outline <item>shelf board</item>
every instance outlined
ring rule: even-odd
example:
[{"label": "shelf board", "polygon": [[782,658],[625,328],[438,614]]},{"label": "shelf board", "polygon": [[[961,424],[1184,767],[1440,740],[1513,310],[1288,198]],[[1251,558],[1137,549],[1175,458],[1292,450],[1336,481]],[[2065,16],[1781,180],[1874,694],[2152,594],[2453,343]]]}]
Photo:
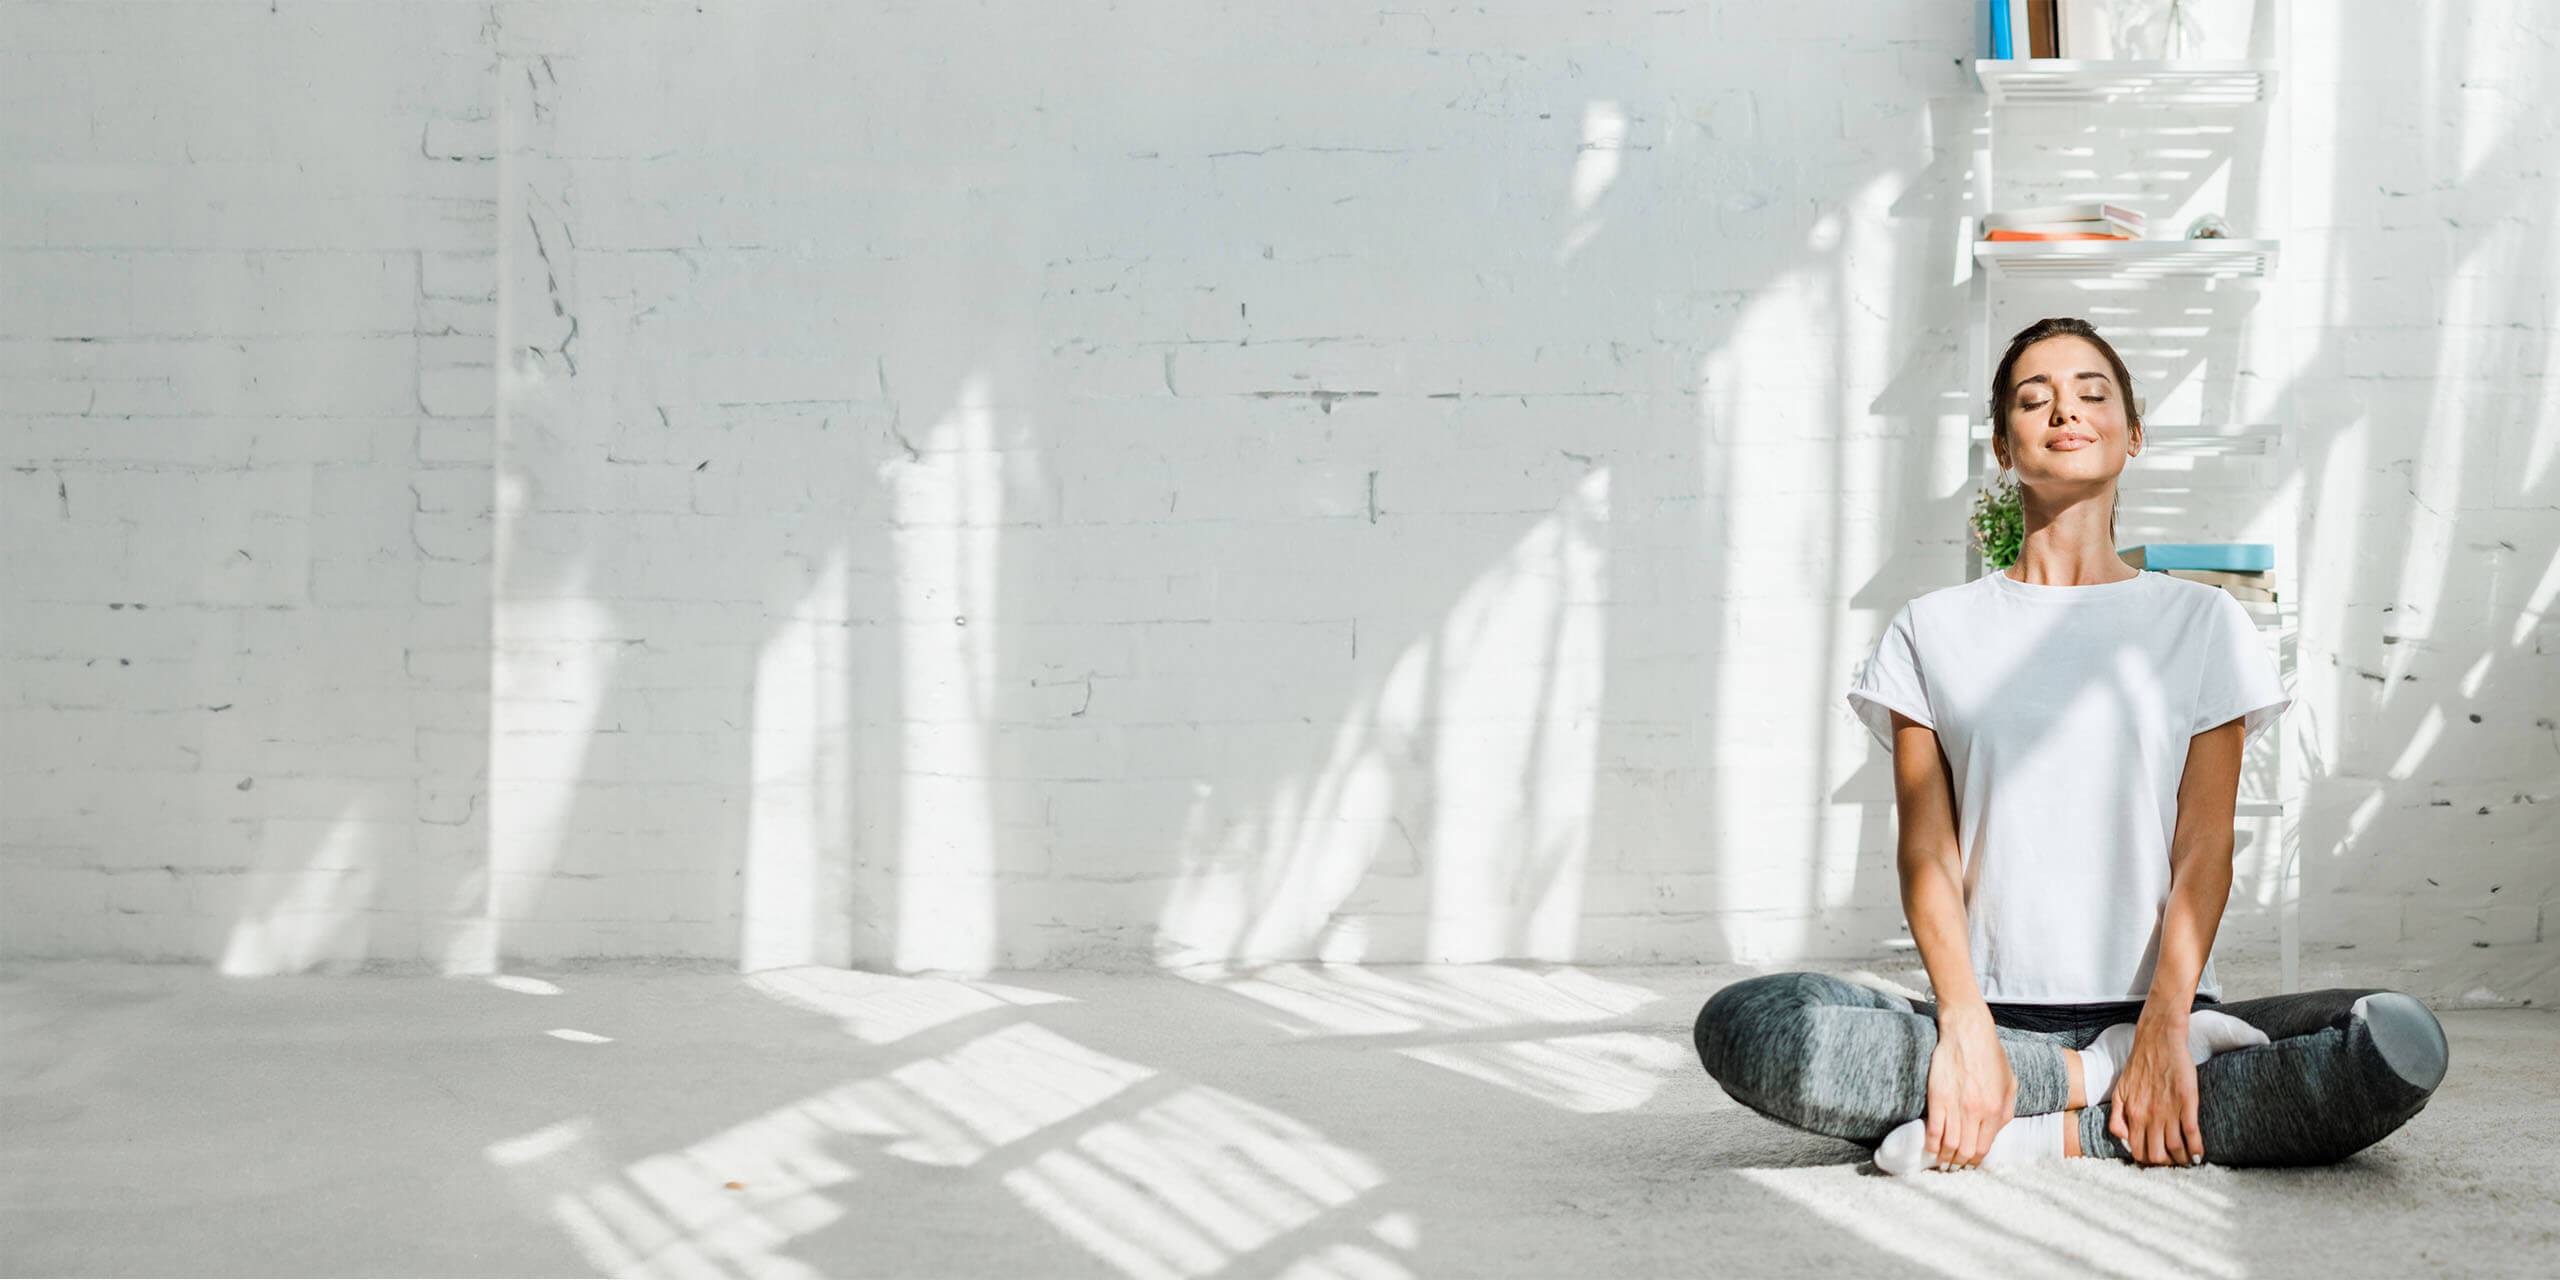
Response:
[{"label": "shelf board", "polygon": [[2244,600],[2240,602],[2260,631],[2284,632],[2291,629],[2298,619],[2298,601],[2291,599],[2281,599],[2274,601]]},{"label": "shelf board", "polygon": [[[2282,424],[2195,424],[2150,422],[2144,424],[2145,452],[2157,451],[2184,456],[2222,456],[2265,455],[2272,451]],[[1993,437],[1989,422],[1976,419],[1971,425],[1971,439],[1978,444],[1988,444]]]},{"label": "shelf board", "polygon": [[2277,63],[2266,60],[2146,60],[1976,59],[1972,64],[1979,85],[1994,106],[2245,106],[2273,99],[2277,84]]},{"label": "shelf board", "polygon": [[2121,279],[2262,277],[2273,273],[2278,257],[2277,240],[2224,238],[2099,241],[1974,241],[1974,262],[1994,278],[2045,279]]}]

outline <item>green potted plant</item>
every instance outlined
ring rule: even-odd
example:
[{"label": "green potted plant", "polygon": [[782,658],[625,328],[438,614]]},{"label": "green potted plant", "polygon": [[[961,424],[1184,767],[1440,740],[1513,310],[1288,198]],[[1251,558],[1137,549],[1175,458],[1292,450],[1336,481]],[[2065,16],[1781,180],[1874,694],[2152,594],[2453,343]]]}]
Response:
[{"label": "green potted plant", "polygon": [[2020,490],[2014,479],[2005,473],[1991,485],[1978,489],[1968,523],[1973,543],[1993,569],[2004,570],[2018,560],[2023,539],[2023,514]]}]

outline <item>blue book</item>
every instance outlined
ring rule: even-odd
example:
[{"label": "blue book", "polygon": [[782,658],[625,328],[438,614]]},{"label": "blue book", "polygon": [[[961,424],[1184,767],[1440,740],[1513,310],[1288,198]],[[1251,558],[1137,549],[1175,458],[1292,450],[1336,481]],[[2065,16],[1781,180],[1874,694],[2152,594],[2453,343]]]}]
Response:
[{"label": "blue book", "polygon": [[1989,0],[1991,13],[1991,59],[2010,59],[2013,55],[2013,40],[2010,25],[2010,6],[2007,0]]},{"label": "blue book", "polygon": [[2273,544],[2247,543],[2206,543],[2202,544],[2146,544],[2120,549],[2119,554],[2129,566],[2150,570],[2182,569],[2245,572],[2264,572],[2273,569]]}]

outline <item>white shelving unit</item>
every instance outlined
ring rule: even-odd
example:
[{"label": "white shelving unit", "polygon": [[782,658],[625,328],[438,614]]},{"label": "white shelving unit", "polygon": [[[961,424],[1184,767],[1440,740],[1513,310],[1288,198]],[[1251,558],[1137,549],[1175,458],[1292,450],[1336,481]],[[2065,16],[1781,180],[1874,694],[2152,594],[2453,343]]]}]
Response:
[{"label": "white shelving unit", "polygon": [[[1991,422],[1976,416],[1988,406],[1991,365],[1998,352],[1989,333],[1992,291],[2004,283],[2100,281],[2136,291],[2155,283],[2273,279],[2280,251],[2276,239],[1993,242],[1978,239],[1977,218],[1968,217],[1961,228],[1969,247],[1958,256],[1969,292],[1967,362],[1974,385],[1968,401],[1971,443],[1991,471]],[[1990,108],[1990,123],[1975,149],[1973,203],[1977,211],[1996,209],[1991,146],[2003,110],[2069,107],[2127,111],[2158,107],[2246,108],[2273,101],[2279,71],[2274,61],[2073,61],[2049,59],[1977,59],[1972,67]],[[2299,869],[2302,782],[2297,752],[2279,734],[2274,741],[2273,796],[2243,797],[2235,818],[2243,824],[2272,822],[2274,847],[2259,852],[2275,858],[2275,902],[2284,991],[2300,990]],[[2276,460],[2281,473],[2291,471],[2295,448],[2288,422],[2205,424],[2145,421],[2146,455],[2254,455]],[[2295,550],[2290,536],[2278,543],[2279,602],[2246,602],[2292,688],[2299,605],[2293,585]],[[1986,570],[1978,551],[1969,554],[1971,576]]]},{"label": "white shelving unit", "polygon": [[2276,240],[2208,239],[2204,240],[2168,240],[2013,242],[1974,241],[1973,256],[1977,269],[1994,279],[2105,279],[2124,280],[2262,277],[2273,274],[2278,248]]},{"label": "white shelving unit", "polygon": [[2028,105],[2033,106],[2209,106],[2244,105],[2273,99],[2279,69],[2271,60],[2140,60],[1978,59],[1974,64],[1976,77],[1992,106]]}]

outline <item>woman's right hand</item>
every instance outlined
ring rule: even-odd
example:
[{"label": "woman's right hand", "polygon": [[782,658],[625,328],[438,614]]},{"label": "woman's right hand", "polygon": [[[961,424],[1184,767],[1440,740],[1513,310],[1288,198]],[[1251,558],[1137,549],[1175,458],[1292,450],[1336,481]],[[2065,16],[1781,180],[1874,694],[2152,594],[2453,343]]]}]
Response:
[{"label": "woman's right hand", "polygon": [[1978,1011],[1942,1011],[1938,1020],[1938,1038],[1927,1077],[1926,1130],[1924,1147],[1939,1167],[1977,1167],[2001,1127],[2013,1116],[2016,1081],[1987,1009]]}]

